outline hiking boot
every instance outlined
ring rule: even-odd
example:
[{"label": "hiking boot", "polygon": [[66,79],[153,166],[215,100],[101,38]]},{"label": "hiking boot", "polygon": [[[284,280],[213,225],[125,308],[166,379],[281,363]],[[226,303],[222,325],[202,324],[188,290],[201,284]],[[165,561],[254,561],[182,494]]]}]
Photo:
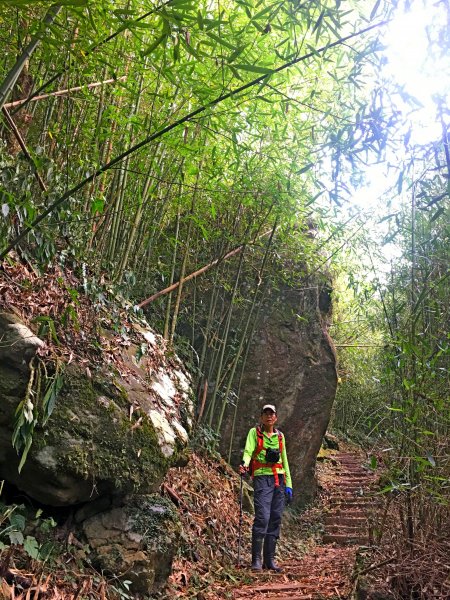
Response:
[{"label": "hiking boot", "polygon": [[274,571],[280,573],[284,570],[274,562],[277,541],[276,537],[270,535],[266,535],[264,542],[264,561],[263,568],[265,569]]},{"label": "hiking boot", "polygon": [[252,560],[251,571],[262,571],[262,564],[261,555],[264,539],[263,537],[252,535]]}]

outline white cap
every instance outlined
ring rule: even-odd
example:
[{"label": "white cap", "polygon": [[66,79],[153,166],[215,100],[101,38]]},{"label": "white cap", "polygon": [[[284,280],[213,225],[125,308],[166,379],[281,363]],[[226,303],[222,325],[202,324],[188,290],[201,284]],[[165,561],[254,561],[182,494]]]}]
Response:
[{"label": "white cap", "polygon": [[263,412],[268,409],[273,411],[276,415],[277,412],[275,406],[271,404],[267,404],[263,406],[262,411]]}]

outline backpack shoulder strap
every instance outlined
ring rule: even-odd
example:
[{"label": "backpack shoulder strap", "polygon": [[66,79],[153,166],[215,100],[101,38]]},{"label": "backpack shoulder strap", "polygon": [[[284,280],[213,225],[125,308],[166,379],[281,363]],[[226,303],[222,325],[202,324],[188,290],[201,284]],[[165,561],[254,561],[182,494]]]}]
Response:
[{"label": "backpack shoulder strap", "polygon": [[256,429],[257,440],[257,444],[255,450],[252,457],[256,457],[260,452],[263,448],[264,444],[264,440],[263,433],[260,427],[258,426],[254,429]]}]

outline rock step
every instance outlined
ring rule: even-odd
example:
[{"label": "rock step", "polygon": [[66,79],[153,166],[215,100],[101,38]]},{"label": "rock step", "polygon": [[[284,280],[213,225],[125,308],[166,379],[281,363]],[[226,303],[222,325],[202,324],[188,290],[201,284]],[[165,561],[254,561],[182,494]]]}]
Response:
[{"label": "rock step", "polygon": [[369,478],[362,475],[356,474],[355,475],[349,474],[344,474],[340,480],[340,484],[345,482],[354,483],[363,483],[367,485],[373,481],[376,481],[372,478],[369,479]]},{"label": "rock step", "polygon": [[337,470],[337,474],[342,473],[348,472],[354,474],[352,473],[357,473],[361,475],[370,475],[373,473],[370,473],[364,469],[359,465],[355,464],[354,465],[350,464],[349,464],[340,463],[340,464]]},{"label": "rock step", "polygon": [[358,523],[362,526],[365,526],[368,522],[368,520],[364,514],[362,513],[355,516],[346,514],[345,512],[341,514],[337,514],[329,515],[325,523],[327,525],[333,519],[333,523],[340,523],[345,524],[345,521]]},{"label": "rock step", "polygon": [[342,477],[342,480],[350,479],[353,480],[358,480],[371,481],[375,481],[374,477],[370,475],[370,476],[362,472],[346,471],[340,471],[342,472],[338,473],[339,477]]},{"label": "rock step", "polygon": [[326,516],[329,517],[332,515],[335,515],[339,517],[347,517],[351,518],[356,517],[367,519],[371,513],[371,511],[367,510],[364,506],[355,504],[351,504],[347,505],[343,504],[338,504],[333,507],[333,510],[330,510]]},{"label": "rock step", "polygon": [[[287,596],[281,596],[278,594],[275,596],[257,596],[263,598],[265,600],[322,600],[328,598],[335,600],[336,596],[336,591],[324,592],[319,592],[315,591],[310,594],[300,594],[297,592],[293,592]],[[235,600],[246,598],[248,600],[249,596],[234,596]]]},{"label": "rock step", "polygon": [[[312,594],[317,593],[317,582],[297,582],[293,581],[292,583],[278,583],[272,582],[265,585],[252,585],[251,590],[254,594],[258,593],[263,594],[267,593],[288,592],[292,591],[298,594],[306,595],[307,598],[312,598]],[[234,598],[240,598],[237,594]],[[337,582],[337,586],[341,582]],[[274,597],[278,598],[281,596],[276,596]],[[244,592],[244,589],[240,590]]]},{"label": "rock step", "polygon": [[367,519],[363,517],[347,517],[338,515],[334,515],[325,519],[325,524],[326,528],[333,526],[342,526],[361,527],[365,527],[367,524]]},{"label": "rock step", "polygon": [[[327,600],[328,598],[331,600],[337,600],[336,591],[328,591],[320,592],[314,591],[310,593],[300,593],[296,591],[292,591],[292,593],[287,595],[268,595],[258,596],[258,598],[264,598],[264,600]],[[233,596],[237,600],[240,598],[249,598],[249,596]]]},{"label": "rock step", "polygon": [[355,537],[368,536],[367,528],[362,528],[359,526],[344,526],[336,525],[334,526],[330,526],[326,531],[325,535],[340,535],[345,536],[350,538]]},{"label": "rock step", "polygon": [[350,474],[346,473],[348,474],[343,475],[341,480],[342,482],[363,483],[367,485],[373,481],[375,481],[374,480],[366,478],[365,476],[358,474]]},{"label": "rock step", "polygon": [[330,544],[334,543],[340,545],[355,544],[364,545],[368,545],[369,541],[367,537],[357,536],[352,536],[345,534],[324,534],[322,539],[324,544]]},{"label": "rock step", "polygon": [[330,495],[329,499],[336,501],[355,500],[363,502],[379,503],[379,498],[374,498],[372,494],[368,493],[361,495],[357,493],[353,492],[347,492],[340,490],[339,493]]},{"label": "rock step", "polygon": [[374,503],[368,498],[363,496],[361,497],[357,497],[353,495],[350,495],[346,497],[339,496],[341,497],[331,497],[329,502],[333,505],[358,505],[364,506],[368,505],[372,505]]}]

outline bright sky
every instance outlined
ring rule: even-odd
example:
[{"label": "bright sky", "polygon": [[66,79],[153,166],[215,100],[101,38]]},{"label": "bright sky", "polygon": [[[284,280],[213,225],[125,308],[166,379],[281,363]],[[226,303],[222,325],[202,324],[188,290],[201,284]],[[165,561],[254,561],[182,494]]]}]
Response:
[{"label": "bright sky", "polygon": [[[449,17],[443,2],[432,0],[413,0],[410,12],[399,11],[387,29],[383,41],[386,47],[385,56],[387,61],[382,76],[391,78],[403,87],[404,91],[418,101],[417,106],[412,107],[402,102],[401,97],[395,99],[404,115],[412,124],[411,143],[423,144],[440,138],[442,134],[441,124],[437,116],[437,105],[434,99],[439,95],[443,100],[443,105],[448,108],[450,104],[450,27],[447,31],[447,40],[440,40],[436,37],[446,29],[442,25],[447,23]],[[391,187],[395,187],[399,172],[392,168],[388,174],[384,165],[379,164],[366,168],[366,185],[356,190],[351,202],[355,208],[374,210],[380,215],[394,212],[399,203],[395,198],[395,192],[385,193]],[[391,244],[383,250],[387,258],[397,255],[395,247]],[[387,221],[377,227],[380,238],[386,231]],[[399,156],[395,155],[389,159],[394,165],[400,163]],[[392,206],[388,205],[392,199]]]},{"label": "bright sky", "polygon": [[[380,76],[384,79],[392,78],[395,82],[403,87],[404,92],[418,100],[416,105],[407,104],[398,95],[394,99],[405,119],[411,121],[412,127],[411,144],[424,144],[440,138],[442,134],[441,124],[437,116],[436,96],[441,96],[445,107],[450,107],[450,24],[446,34],[444,25],[449,19],[444,3],[436,0],[412,0],[410,10],[406,12],[399,10],[394,19],[387,28],[384,38],[386,64]],[[352,195],[351,204],[345,208],[351,212],[359,210],[366,216],[373,212],[377,215],[369,226],[375,239],[381,239],[388,231],[389,221],[379,222],[380,218],[396,211],[400,204],[400,199],[396,197],[396,184],[400,171],[394,168],[387,172],[385,164],[375,164],[366,168],[365,175],[366,183],[356,189]],[[379,248],[387,260],[394,259],[399,255],[399,249],[392,243]],[[401,167],[401,148],[388,158],[389,162]],[[438,40],[438,34],[447,36],[447,40]]]},{"label": "bright sky", "polygon": [[[443,25],[449,19],[443,2],[439,3],[434,0],[413,0],[410,12],[399,11],[387,29],[383,41],[386,46],[385,55],[387,61],[383,73],[385,78],[391,78],[404,88],[405,92],[416,99],[418,104],[413,108],[402,101],[400,97],[395,99],[403,113],[412,123],[411,143],[426,143],[441,137],[441,125],[437,117],[437,106],[433,98],[441,96],[444,106],[450,106],[450,51],[447,38],[447,48],[442,47],[444,40],[437,40],[438,31],[443,32]],[[367,169],[366,176],[368,185],[358,190],[353,199],[356,205],[368,207],[379,206],[383,201],[384,191],[396,181],[399,174],[392,171],[391,177],[387,176],[383,165],[375,165]],[[398,163],[398,157],[391,162]]]},{"label": "bright sky", "polygon": [[440,95],[448,108],[450,97],[450,48],[448,47],[450,33],[447,29],[447,39],[438,40],[438,35],[445,33],[444,23],[448,23],[449,16],[443,2],[432,0],[413,0],[410,12],[400,12],[389,27],[383,42],[387,45],[386,54],[387,59],[386,74],[391,76],[424,106],[413,115],[415,142],[427,142],[440,136],[441,127],[436,118],[436,103],[432,98]]}]

